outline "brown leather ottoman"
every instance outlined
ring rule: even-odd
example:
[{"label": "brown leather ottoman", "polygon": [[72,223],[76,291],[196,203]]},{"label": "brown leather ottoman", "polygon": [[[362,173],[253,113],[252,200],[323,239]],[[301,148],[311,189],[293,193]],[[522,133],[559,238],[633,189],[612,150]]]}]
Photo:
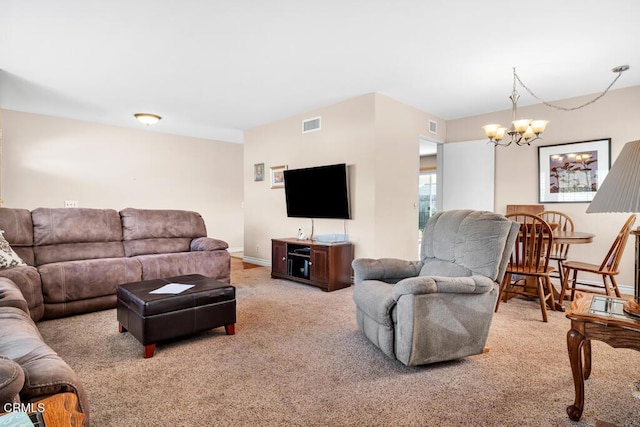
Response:
[{"label": "brown leather ottoman", "polygon": [[[153,357],[156,343],[219,327],[224,326],[227,334],[232,336],[235,332],[236,310],[235,287],[200,275],[181,276],[130,283],[117,286],[117,317],[120,332],[130,332],[144,347],[144,358]],[[170,283],[191,284],[196,285],[178,294],[151,294],[150,292]]]}]

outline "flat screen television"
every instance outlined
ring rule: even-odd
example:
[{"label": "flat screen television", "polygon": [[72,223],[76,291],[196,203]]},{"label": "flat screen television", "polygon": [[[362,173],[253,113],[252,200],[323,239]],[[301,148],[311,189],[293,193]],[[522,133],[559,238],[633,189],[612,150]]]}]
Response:
[{"label": "flat screen television", "polygon": [[287,217],[313,218],[350,219],[349,198],[347,168],[345,164],[330,165],[299,169],[284,170],[284,183],[287,213]]}]

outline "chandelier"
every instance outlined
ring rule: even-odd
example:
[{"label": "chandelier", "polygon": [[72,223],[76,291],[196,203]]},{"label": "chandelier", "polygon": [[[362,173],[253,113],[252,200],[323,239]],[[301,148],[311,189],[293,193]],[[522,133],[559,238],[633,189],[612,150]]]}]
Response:
[{"label": "chandelier", "polygon": [[[595,98],[579,106],[568,108],[555,105],[545,101],[534,94],[521,80],[517,74],[514,66],[513,71],[513,87],[511,95],[509,97],[512,103],[512,123],[509,129],[499,124],[488,124],[482,127],[490,143],[501,146],[508,146],[514,143],[519,146],[527,145],[536,140],[541,139],[540,135],[544,132],[549,121],[547,120],[516,119],[517,106],[517,102],[520,97],[516,89],[516,81],[535,98],[547,106],[561,110],[568,111],[576,110],[584,107],[596,101],[605,95],[621,75],[622,73],[630,68],[627,64],[612,69],[617,75],[611,84],[599,95]],[[502,142],[506,135],[510,136],[507,142]]]}]

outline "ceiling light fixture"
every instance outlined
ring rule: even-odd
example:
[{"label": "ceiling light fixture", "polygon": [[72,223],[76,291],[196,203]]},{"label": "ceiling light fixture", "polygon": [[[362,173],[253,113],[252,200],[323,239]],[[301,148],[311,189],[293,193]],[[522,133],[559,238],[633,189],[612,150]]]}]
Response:
[{"label": "ceiling light fixture", "polygon": [[[489,124],[482,127],[490,142],[496,145],[504,146],[508,146],[514,143],[519,146],[528,145],[537,139],[541,139],[540,135],[544,132],[549,121],[545,120],[516,119],[517,106],[517,102],[520,97],[516,89],[516,81],[535,98],[546,106],[565,111],[571,111],[579,109],[591,104],[603,97],[618,79],[622,73],[630,68],[627,64],[612,69],[617,75],[611,84],[599,95],[593,99],[581,105],[569,108],[558,106],[543,100],[534,94],[521,80],[517,74],[514,66],[513,71],[513,86],[512,93],[509,98],[512,103],[512,111],[513,119],[512,124],[509,130],[505,127],[499,124]],[[510,137],[507,143],[502,141],[507,134]]]},{"label": "ceiling light fixture", "polygon": [[150,125],[155,124],[162,118],[158,115],[147,113],[137,113],[133,115],[137,120],[146,125]]}]

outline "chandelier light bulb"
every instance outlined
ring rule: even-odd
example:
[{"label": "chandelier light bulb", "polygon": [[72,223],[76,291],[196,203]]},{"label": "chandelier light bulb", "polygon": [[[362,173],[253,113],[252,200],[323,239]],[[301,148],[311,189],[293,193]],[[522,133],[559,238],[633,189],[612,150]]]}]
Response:
[{"label": "chandelier light bulb", "polygon": [[548,120],[533,120],[531,123],[531,127],[533,131],[536,135],[538,135],[544,131],[546,127],[549,122]]},{"label": "chandelier light bulb", "polygon": [[496,136],[498,131],[501,127],[501,125],[499,124],[487,124],[489,125],[484,125],[482,128],[484,129],[485,133],[488,138],[492,139]]}]

